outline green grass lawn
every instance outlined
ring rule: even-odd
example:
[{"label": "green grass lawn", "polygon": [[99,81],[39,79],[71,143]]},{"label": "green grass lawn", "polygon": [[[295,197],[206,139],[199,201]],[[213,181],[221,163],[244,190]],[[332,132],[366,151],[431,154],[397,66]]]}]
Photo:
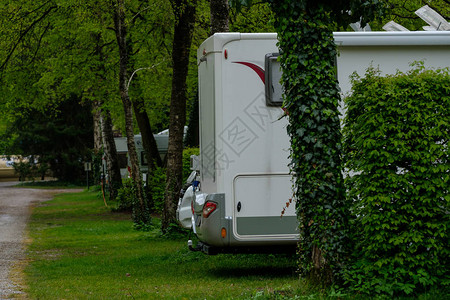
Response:
[{"label": "green grass lawn", "polygon": [[131,218],[128,214],[113,213],[106,207],[95,191],[60,195],[54,199],[35,208],[29,226],[29,234],[32,240],[28,253],[31,262],[25,270],[28,297],[32,299],[158,299],[162,298],[175,299],[246,299],[250,298],[267,299],[282,299],[291,297],[298,291],[300,283],[296,271],[296,258],[280,255],[227,255],[207,256],[201,253],[190,252],[187,248],[187,237],[176,240],[171,240],[160,237],[158,224],[153,232],[140,232],[133,230]]}]

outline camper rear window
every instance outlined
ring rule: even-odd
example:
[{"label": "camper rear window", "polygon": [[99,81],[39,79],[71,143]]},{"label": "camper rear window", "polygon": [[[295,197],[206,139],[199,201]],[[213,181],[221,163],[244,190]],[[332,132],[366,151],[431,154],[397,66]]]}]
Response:
[{"label": "camper rear window", "polygon": [[143,166],[147,166],[148,164],[147,159],[145,155],[145,153],[143,150],[141,153],[141,165]]},{"label": "camper rear window", "polygon": [[265,83],[266,105],[271,106],[282,106],[283,102],[283,88],[280,82],[282,73],[281,68],[280,62],[278,60],[279,53],[270,53],[265,55]]},{"label": "camper rear window", "polygon": [[119,163],[119,167],[122,168],[127,168],[128,163],[127,158],[127,152],[119,152],[118,155]]}]

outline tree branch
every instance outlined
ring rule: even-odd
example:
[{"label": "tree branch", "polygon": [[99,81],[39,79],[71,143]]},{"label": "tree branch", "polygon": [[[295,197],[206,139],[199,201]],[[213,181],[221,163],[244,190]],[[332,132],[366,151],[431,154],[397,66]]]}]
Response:
[{"label": "tree branch", "polygon": [[43,38],[45,34],[48,30],[50,27],[51,23],[49,21],[46,27],[45,27],[43,32],[40,37],[38,41],[38,46],[37,44],[36,50],[31,61],[30,60],[30,64],[34,61],[40,48],[41,43]]},{"label": "tree branch", "polygon": [[149,6],[141,10],[134,15],[130,21],[130,23],[133,23],[134,19],[140,16],[140,18],[141,16],[142,18],[141,13],[153,7],[154,6],[156,5],[151,5],[153,6]]},{"label": "tree branch", "polygon": [[19,37],[17,41],[10,52],[9,52],[7,56],[0,67],[0,71],[4,69],[14,53],[16,49],[23,39],[33,27],[41,21],[53,10],[57,8],[57,6],[53,6],[49,8],[44,12],[41,17],[32,22],[32,24],[22,32],[21,32]]}]

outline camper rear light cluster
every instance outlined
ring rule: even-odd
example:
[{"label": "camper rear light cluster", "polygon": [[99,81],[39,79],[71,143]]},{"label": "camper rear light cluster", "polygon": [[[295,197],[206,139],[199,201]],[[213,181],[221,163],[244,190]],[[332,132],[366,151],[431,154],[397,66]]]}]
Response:
[{"label": "camper rear light cluster", "polygon": [[215,202],[207,201],[204,206],[203,209],[203,218],[208,218],[210,214],[216,210],[217,206],[217,204]]}]

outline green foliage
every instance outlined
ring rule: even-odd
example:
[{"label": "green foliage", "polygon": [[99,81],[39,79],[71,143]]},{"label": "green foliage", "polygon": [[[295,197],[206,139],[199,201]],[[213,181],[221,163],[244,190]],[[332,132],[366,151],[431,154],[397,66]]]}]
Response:
[{"label": "green foliage", "polygon": [[269,3],[257,3],[259,4],[246,7],[242,7],[239,9],[236,7],[231,7],[230,12],[230,32],[272,32],[275,30],[272,25],[273,12],[271,11]]},{"label": "green foliage", "polygon": [[189,176],[192,172],[192,171],[190,168],[190,159],[191,155],[199,155],[199,148],[187,148],[183,150],[183,162],[182,160],[183,166],[183,173],[182,171],[183,177],[183,182],[185,182]]},{"label": "green foliage", "polygon": [[19,175],[19,180],[21,181],[25,181],[28,179],[33,180],[34,178],[33,164],[28,161],[21,161],[19,162],[15,162],[13,165],[15,173]]},{"label": "green foliage", "polygon": [[[116,128],[124,130],[123,109],[117,89],[117,77],[118,53],[115,47],[115,37],[111,12],[113,4],[103,1],[21,1],[0,3],[0,31],[2,38],[0,42],[0,65],[1,69],[0,86],[2,118],[14,119],[21,111],[13,109],[19,107],[46,110],[70,93],[82,94],[84,100],[103,101],[103,107],[111,111]],[[145,8],[143,1],[127,1],[127,20],[129,24],[129,44],[133,54],[132,61],[136,69],[145,68],[137,73],[130,85],[131,99],[144,98],[151,125],[156,132],[168,128],[168,104],[170,96],[171,68],[169,61],[171,45],[173,35],[170,29],[173,23],[173,17],[169,1],[157,1]]]},{"label": "green foliage", "polygon": [[426,70],[420,65],[406,74],[400,72],[392,76],[383,77],[374,69],[368,69],[365,78],[354,77],[353,82],[353,94],[346,99],[348,110],[344,128],[345,146],[345,163],[350,175],[346,180],[349,197],[354,203],[352,214],[356,217],[351,223],[354,229],[355,263],[348,273],[347,280],[355,290],[372,295],[413,295],[437,287],[450,286],[449,262],[450,250],[448,237],[450,232],[450,172],[449,148],[450,128],[450,70]]},{"label": "green foliage", "polygon": [[131,179],[127,178],[123,180],[123,184],[122,188],[119,189],[118,192],[116,199],[117,201],[116,205],[113,209],[113,211],[126,212],[131,212],[132,210],[132,205],[134,202],[136,197],[134,193],[133,192],[133,183]]},{"label": "green foliage", "polygon": [[[164,199],[166,175],[166,169],[164,168],[156,167],[148,177],[147,196],[147,200],[152,201],[148,205],[148,212],[151,213],[161,214],[164,206]],[[134,187],[131,179],[124,179],[123,188],[119,189],[118,195],[117,199],[118,199],[117,205],[113,210],[120,211],[133,211],[133,203],[138,204],[133,192]],[[192,171],[190,169],[190,156],[199,154],[199,148],[188,148],[183,151],[183,181],[184,183]],[[139,218],[135,211],[136,216],[133,216],[133,220]],[[174,234],[180,230],[178,227]],[[180,225],[174,224],[176,228]],[[135,225],[138,227],[142,227],[142,225]],[[182,234],[185,234],[184,230]]]},{"label": "green foliage", "polygon": [[198,93],[196,93],[196,95],[195,99],[192,99],[190,107],[187,108],[188,113],[187,126],[188,126],[187,131],[184,138],[184,146],[187,147],[198,147],[199,145],[199,104]]},{"label": "green foliage", "polygon": [[[84,185],[79,185],[72,183],[74,182],[70,182],[55,180],[52,180],[48,181],[42,181],[26,182],[22,182],[16,186],[25,187],[36,189],[63,189],[61,188],[70,189],[78,189],[83,188],[86,186]],[[94,186],[93,190],[97,189]]]},{"label": "green foliage", "polygon": [[7,137],[13,136],[10,146],[6,151],[12,154],[19,154],[23,156],[33,156],[38,162],[42,170],[35,169],[45,174],[45,168],[50,168],[54,177],[64,181],[81,181],[85,179],[85,175],[83,162],[91,159],[90,150],[93,144],[92,129],[92,120],[89,106],[79,104],[80,98],[75,95],[69,97],[61,101],[56,107],[58,113],[50,113],[30,108],[26,109],[21,108],[20,115],[8,126]]},{"label": "green foliage", "polygon": [[[334,27],[346,27],[351,23],[360,21],[363,26],[368,22],[373,20],[387,13],[386,0],[299,0],[278,1],[276,0],[267,0],[263,2],[271,3],[272,11],[276,14],[276,18],[282,18],[286,17],[294,20],[298,20],[300,15],[304,13],[308,14],[318,9],[323,9],[330,18],[327,25],[329,28]],[[255,6],[252,0],[229,0],[231,7],[238,12],[245,11],[244,7],[250,7]],[[284,9],[288,14],[282,16],[277,13]],[[291,30],[286,28],[282,30]]]},{"label": "green foliage", "polygon": [[32,158],[31,156],[30,160],[15,162],[13,165],[15,171],[19,176],[19,180],[22,181],[30,180],[34,181],[36,177],[44,179],[44,178],[47,173],[49,169],[49,165],[47,163],[43,162],[39,163],[35,163],[33,156]]},{"label": "green foliage", "polygon": [[[164,203],[165,184],[166,178],[166,169],[157,167],[148,178],[148,188],[149,198],[152,200],[151,211],[161,215],[163,209]],[[190,169],[190,156],[199,154],[199,148],[186,148],[183,152],[183,183],[185,182],[192,171]],[[180,225],[173,225],[178,227]]]},{"label": "green foliage", "polygon": [[192,230],[181,227],[178,223],[170,223],[168,227],[168,228],[160,235],[166,239],[176,240],[185,239],[192,233]]},{"label": "green foliage", "polygon": [[149,198],[152,200],[151,211],[161,215],[163,209],[164,203],[165,184],[166,180],[166,168],[156,167],[148,178],[148,188]]},{"label": "green foliage", "polygon": [[136,186],[131,178],[126,178],[128,179],[123,180],[123,186],[118,191],[116,208],[115,206],[112,210],[114,211],[121,212],[132,212],[133,227],[137,230],[144,231],[148,231],[154,228],[151,220],[151,211],[150,204],[147,196],[143,204],[140,202],[136,195]]},{"label": "green foliage", "polygon": [[418,31],[423,30],[422,27],[428,25],[428,24],[416,15],[415,11],[425,5],[428,5],[438,12],[446,19],[450,19],[450,6],[448,0],[410,0],[406,1],[400,0],[383,0],[388,8],[385,12],[385,14],[382,19],[369,23],[373,31],[382,31],[382,26],[392,20],[412,31]]}]

